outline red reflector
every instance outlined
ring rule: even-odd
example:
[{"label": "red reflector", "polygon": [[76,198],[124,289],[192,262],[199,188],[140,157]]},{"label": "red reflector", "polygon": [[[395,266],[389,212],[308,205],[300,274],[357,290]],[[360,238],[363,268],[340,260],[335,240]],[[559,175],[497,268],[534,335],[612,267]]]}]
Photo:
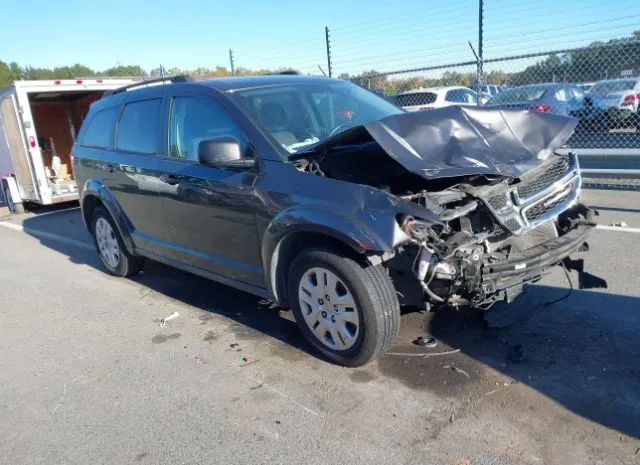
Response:
[{"label": "red reflector", "polygon": [[76,80],[76,84],[81,84],[84,82],[81,80]]},{"label": "red reflector", "polygon": [[36,142],[34,137],[33,136],[29,136],[28,141],[29,139],[29,144],[31,148],[35,148],[36,146]]},{"label": "red reflector", "polygon": [[640,94],[636,94],[634,95],[629,95],[624,98],[624,102],[631,102],[640,101]]},{"label": "red reflector", "polygon": [[542,112],[547,112],[550,110],[551,106],[549,105],[534,105],[529,107],[529,110],[533,111]]},{"label": "red reflector", "polygon": [[61,83],[61,81],[59,80],[55,80],[54,83],[56,85],[60,85]]}]

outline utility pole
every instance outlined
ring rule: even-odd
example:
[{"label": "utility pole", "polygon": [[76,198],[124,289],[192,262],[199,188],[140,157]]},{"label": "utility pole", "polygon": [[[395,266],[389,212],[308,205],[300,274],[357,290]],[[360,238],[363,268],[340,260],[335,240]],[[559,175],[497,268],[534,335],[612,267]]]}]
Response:
[{"label": "utility pole", "polygon": [[326,25],[325,30],[326,50],[327,56],[328,76],[332,78],[332,64],[331,55],[330,38],[329,29]]},{"label": "utility pole", "polygon": [[235,70],[234,61],[233,52],[230,48],[229,51],[229,56],[231,72],[232,76],[235,76]]},{"label": "utility pole", "polygon": [[479,0],[479,12],[478,16],[479,20],[478,31],[478,50],[477,73],[477,78],[478,106],[482,105],[482,81],[484,80],[483,73],[483,30],[484,8],[484,0]]}]

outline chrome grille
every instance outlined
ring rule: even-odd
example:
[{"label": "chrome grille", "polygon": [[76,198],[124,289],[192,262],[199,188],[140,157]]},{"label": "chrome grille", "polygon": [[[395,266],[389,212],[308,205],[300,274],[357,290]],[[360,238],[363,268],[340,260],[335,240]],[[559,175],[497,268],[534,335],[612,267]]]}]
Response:
[{"label": "chrome grille", "polygon": [[487,199],[487,201],[494,210],[499,210],[507,206],[508,206],[508,195],[502,194]]},{"label": "chrome grille", "polygon": [[520,178],[520,183],[505,187],[497,194],[494,189],[492,194],[483,200],[488,207],[493,213],[501,225],[516,235],[521,235],[532,229],[537,227],[553,218],[569,207],[578,197],[580,185],[577,158],[573,153],[568,156],[560,156],[548,163],[527,173]]},{"label": "chrome grille", "polygon": [[520,182],[517,186],[518,195],[522,198],[527,198],[548,187],[565,176],[571,167],[571,161],[569,156],[561,156],[555,155],[551,162],[545,164],[537,169],[533,170],[522,177]]},{"label": "chrome grille", "polygon": [[525,215],[528,221],[534,221],[540,218],[548,212],[553,210],[567,200],[567,199],[571,194],[574,188],[573,183],[569,183],[561,194],[549,200],[535,204],[530,208],[526,210]]}]

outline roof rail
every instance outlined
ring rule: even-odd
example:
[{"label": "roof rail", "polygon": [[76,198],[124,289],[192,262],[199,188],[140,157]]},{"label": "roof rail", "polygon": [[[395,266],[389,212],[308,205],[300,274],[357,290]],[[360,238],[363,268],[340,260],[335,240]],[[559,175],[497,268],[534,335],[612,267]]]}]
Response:
[{"label": "roof rail", "polygon": [[105,92],[103,96],[107,96],[123,92],[133,88],[140,87],[145,87],[150,84],[167,82],[170,83],[176,83],[189,82],[194,80],[190,76],[184,75],[179,75],[177,76],[173,76],[161,78],[145,80],[128,85],[112,90]]}]

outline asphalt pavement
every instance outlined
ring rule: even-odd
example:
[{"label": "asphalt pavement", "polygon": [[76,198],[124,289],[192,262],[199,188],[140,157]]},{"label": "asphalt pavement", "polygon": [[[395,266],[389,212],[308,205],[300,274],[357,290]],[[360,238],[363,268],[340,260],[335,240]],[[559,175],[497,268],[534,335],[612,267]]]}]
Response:
[{"label": "asphalt pavement", "polygon": [[[297,464],[358,463],[483,465],[520,464],[640,464],[640,192],[583,191],[583,202],[598,208],[601,227],[593,232],[585,259],[585,269],[608,280],[608,290],[574,290],[566,300],[547,305],[568,293],[566,276],[557,268],[508,310],[495,313],[491,328],[479,314],[462,311],[408,312],[403,315],[401,336],[390,354],[360,369],[347,369],[324,362],[305,346],[288,311],[261,299],[158,264],[148,263],[143,274],[133,279],[119,279],[105,274],[81,221],[79,210],[46,209],[0,219],[0,374],[0,463],[15,464]],[[438,345],[431,349],[417,347],[410,342],[427,331],[437,337]],[[159,321],[175,311],[180,315],[160,328]]]}]

